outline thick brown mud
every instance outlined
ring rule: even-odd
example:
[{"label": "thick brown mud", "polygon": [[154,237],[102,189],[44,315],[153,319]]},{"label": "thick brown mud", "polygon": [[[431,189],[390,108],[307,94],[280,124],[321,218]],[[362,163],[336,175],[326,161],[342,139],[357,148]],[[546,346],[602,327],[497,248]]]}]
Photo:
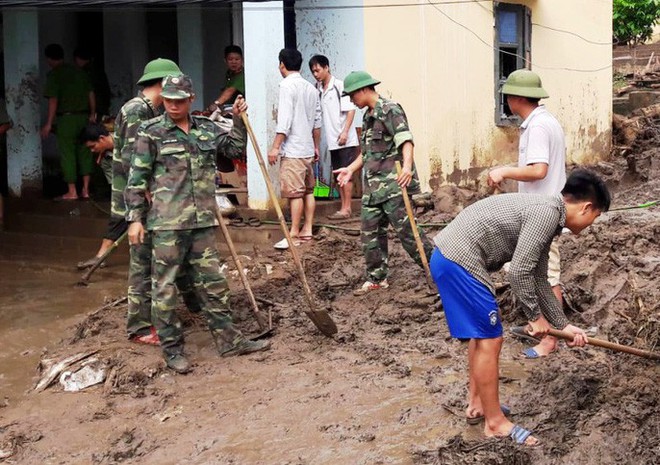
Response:
[{"label": "thick brown mud", "polygon": [[[5,344],[0,352],[4,378],[5,367],[23,366],[22,377],[12,377],[13,394],[7,406],[0,408],[0,462],[13,463],[294,464],[660,464],[659,362],[591,347],[576,350],[563,346],[555,355],[539,360],[522,360],[519,355],[525,344],[506,336],[501,361],[501,399],[512,408],[512,420],[535,432],[543,445],[530,448],[484,437],[482,427],[465,424],[466,345],[449,337],[439,300],[426,292],[423,275],[392,237],[390,289],[357,298],[350,293],[362,282],[364,265],[358,238],[322,229],[313,244],[301,247],[305,269],[320,308],[328,308],[340,331],[332,340],[321,335],[303,313],[306,303],[290,255],[257,249],[245,260],[255,294],[273,304],[260,304],[263,311],[271,310],[277,333],[272,339],[272,351],[236,358],[218,358],[202,317],[179,309],[186,333],[186,351],[195,368],[191,374],[179,377],[166,369],[158,348],[129,344],[124,335],[125,303],[98,310],[110,297],[123,297],[117,277],[107,289],[74,290],[55,277],[33,281],[28,297],[12,299],[10,290],[2,293],[3,321],[17,325],[3,339],[45,333],[46,353],[34,352],[27,359]],[[599,338],[650,350],[660,346],[660,208],[607,213],[579,237],[564,234],[560,240],[567,315],[576,325],[599,327]],[[77,393],[64,392],[57,383],[39,394],[31,390],[40,376],[34,372],[39,358],[59,359],[92,350],[107,369],[104,383]],[[616,192],[614,206],[631,205],[660,198],[657,156],[632,173],[629,160],[621,158],[596,166]],[[480,196],[462,189],[443,188],[436,192],[436,210],[422,214],[422,222],[443,222]],[[226,268],[233,291],[232,304],[237,322],[247,334],[259,332],[232,263]],[[501,291],[499,296],[507,327],[525,322],[506,284],[506,276],[500,273]],[[48,307],[55,315],[72,308],[87,315],[68,319],[66,328],[42,317],[21,321],[21,316]],[[13,271],[2,267],[3,279]]]}]

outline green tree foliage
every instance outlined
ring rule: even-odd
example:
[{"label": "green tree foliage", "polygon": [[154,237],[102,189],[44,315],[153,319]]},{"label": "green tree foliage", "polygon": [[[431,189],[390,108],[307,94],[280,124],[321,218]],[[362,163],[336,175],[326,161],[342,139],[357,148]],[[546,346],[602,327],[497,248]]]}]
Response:
[{"label": "green tree foliage", "polygon": [[613,0],[613,34],[616,41],[622,44],[627,44],[633,46],[649,39],[652,35],[653,27],[660,18],[660,0]]}]

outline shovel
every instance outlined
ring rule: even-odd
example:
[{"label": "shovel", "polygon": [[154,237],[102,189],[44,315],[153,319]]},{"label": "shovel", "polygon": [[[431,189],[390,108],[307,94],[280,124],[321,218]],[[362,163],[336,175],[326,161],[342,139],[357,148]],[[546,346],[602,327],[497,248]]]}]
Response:
[{"label": "shovel", "polygon": [[89,269],[75,285],[77,287],[84,287],[88,286],[89,280],[91,276],[101,265],[126,237],[128,231],[126,231],[116,240],[115,240],[108,250],[100,257],[98,259],[94,265]]},{"label": "shovel", "polygon": [[268,324],[267,326],[263,316],[260,312],[254,295],[248,280],[243,271],[243,267],[240,260],[223,217],[218,208],[216,205],[215,214],[218,221],[226,243],[229,249],[235,265],[237,269],[243,285],[247,293],[252,306],[252,310],[256,318],[261,333],[249,339],[254,340],[268,337],[272,335],[274,331],[272,324],[272,315],[269,310],[269,315]]},{"label": "shovel", "polygon": [[[587,337],[587,344],[600,347],[620,352],[636,355],[638,356],[655,360],[660,360],[660,353],[648,351],[603,340],[589,337]],[[551,328],[548,333],[549,335],[569,341],[573,340],[572,334]],[[527,332],[531,332],[531,328],[528,325]]]},{"label": "shovel", "polygon": [[246,128],[254,149],[264,180],[266,184],[270,199],[276,211],[282,230],[289,245],[289,249],[291,253],[301,281],[309,309],[304,311],[305,313],[320,331],[325,335],[330,337],[337,333],[338,330],[336,325],[326,310],[317,310],[311,291],[307,281],[303,267],[291,237],[285,220],[271,181],[263,158],[254,133],[250,124],[247,114],[243,112],[241,117]]},{"label": "shovel", "polygon": [[[406,187],[402,187],[403,198],[406,210],[411,226],[416,245],[421,258],[426,277],[427,283],[430,289],[436,294],[436,287],[431,275],[427,258],[419,234],[409,198]],[[397,174],[400,175],[402,171],[401,165],[399,161],[396,161],[396,166]]]}]

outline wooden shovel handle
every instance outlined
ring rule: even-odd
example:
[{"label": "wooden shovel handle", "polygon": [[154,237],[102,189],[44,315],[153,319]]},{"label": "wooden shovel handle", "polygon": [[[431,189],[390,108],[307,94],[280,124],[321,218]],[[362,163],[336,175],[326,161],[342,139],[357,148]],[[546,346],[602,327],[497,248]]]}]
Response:
[{"label": "wooden shovel handle", "polygon": [[[337,333],[337,327],[327,312],[323,310],[318,310],[314,301],[304,270],[302,263],[293,242],[281,208],[279,203],[260,149],[257,140],[246,113],[243,111],[240,115],[245,126],[256,155],[271,202],[276,211],[282,231],[289,244],[289,250],[292,256],[300,278],[309,309],[306,314],[323,334],[329,337]],[[318,317],[317,314],[323,314]]]},{"label": "wooden shovel handle", "polygon": [[125,238],[127,237],[128,231],[125,231],[119,238],[115,240],[102,256],[97,259],[95,263],[82,277],[78,284],[81,285],[87,285],[88,282],[92,275],[114,251]]},{"label": "wooden shovel handle", "polygon": [[[411,226],[416,244],[425,272],[428,286],[432,289],[435,289],[435,284],[432,278],[428,262],[418,230],[407,191],[407,187],[401,187],[403,195],[403,198],[406,210]],[[396,166],[397,174],[400,175],[402,170],[400,162],[396,160]]]},{"label": "wooden shovel handle", "polygon": [[258,324],[261,331],[265,331],[267,329],[272,329],[272,326],[267,326],[263,317],[260,312],[254,295],[248,280],[243,271],[243,267],[232,240],[224,219],[218,207],[216,205],[215,214],[217,219],[233,260],[237,269],[242,283],[247,293],[252,306],[252,309]]},{"label": "wooden shovel handle", "polygon": [[[587,337],[587,342],[588,344],[613,350],[615,351],[627,353],[651,359],[660,360],[660,353],[656,353],[635,348],[595,338]],[[550,329],[549,334],[555,337],[570,341],[574,340],[572,334],[562,331],[554,329]]]}]

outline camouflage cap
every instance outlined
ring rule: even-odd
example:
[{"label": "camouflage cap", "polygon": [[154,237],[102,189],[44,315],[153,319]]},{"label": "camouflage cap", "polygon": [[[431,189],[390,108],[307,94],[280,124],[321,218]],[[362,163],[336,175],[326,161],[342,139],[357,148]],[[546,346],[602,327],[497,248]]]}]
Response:
[{"label": "camouflage cap", "polygon": [[163,79],[161,97],[171,99],[185,99],[194,95],[192,80],[189,76],[182,74],[178,75],[168,76]]}]

